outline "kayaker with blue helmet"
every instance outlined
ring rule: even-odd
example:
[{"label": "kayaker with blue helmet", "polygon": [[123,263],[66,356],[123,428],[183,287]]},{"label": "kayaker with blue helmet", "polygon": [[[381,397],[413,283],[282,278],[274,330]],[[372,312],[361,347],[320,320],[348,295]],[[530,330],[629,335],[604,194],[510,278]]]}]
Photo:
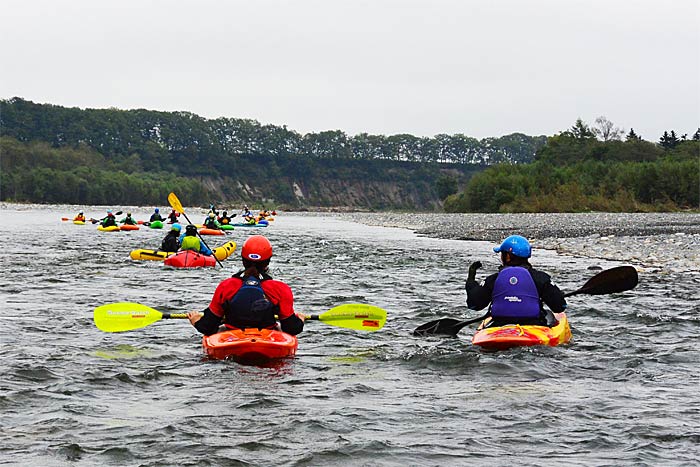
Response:
[{"label": "kayaker with blue helmet", "polygon": [[161,251],[170,252],[177,252],[180,248],[180,243],[179,238],[181,229],[181,225],[178,223],[176,223],[171,226],[171,230],[166,235],[163,239],[160,249]]},{"label": "kayaker with blue helmet", "polygon": [[303,331],[304,316],[295,314],[293,304],[294,300],[291,288],[283,282],[272,279],[268,271],[269,264],[272,253],[272,247],[268,239],[261,235],[253,235],[246,240],[241,251],[242,260],[244,269],[232,277],[221,282],[217,287],[210,303],[203,313],[196,311],[188,313],[188,317],[193,326],[204,335],[210,335],[219,331],[219,326],[223,323],[225,327],[242,329],[249,328],[276,328],[278,320],[280,329],[288,334],[296,335]]},{"label": "kayaker with blue helmet", "polygon": [[[500,253],[502,264],[498,272],[488,276],[481,285],[476,282],[476,271],[482,266],[480,260],[471,264],[465,286],[468,308],[479,311],[491,303],[490,312],[493,327],[508,324],[532,324],[550,326],[556,325],[557,321],[553,313],[563,312],[567,305],[562,291],[552,283],[549,275],[532,267],[529,262],[532,249],[527,239],[519,235],[508,236],[499,246],[493,248],[493,252]],[[545,303],[549,309],[545,308]]]},{"label": "kayaker with blue helmet", "polygon": [[160,215],[159,208],[155,208],[154,211],[154,212],[151,216],[149,222],[153,222],[158,221],[163,222],[165,219]]}]

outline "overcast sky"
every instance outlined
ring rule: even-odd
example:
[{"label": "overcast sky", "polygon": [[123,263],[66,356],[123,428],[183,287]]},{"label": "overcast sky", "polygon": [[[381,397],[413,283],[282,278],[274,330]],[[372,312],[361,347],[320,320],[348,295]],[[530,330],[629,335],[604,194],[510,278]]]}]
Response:
[{"label": "overcast sky", "polygon": [[521,132],[531,135],[551,135],[569,128],[578,117],[591,124],[601,114],[626,131],[631,127],[645,139],[656,141],[665,129],[692,134],[700,125],[700,0],[484,0],[424,1],[402,0],[192,0],[0,0],[0,98],[21,97],[35,102],[85,108],[184,110],[209,118],[226,117],[255,119],[264,124],[284,125],[301,133],[340,129],[351,135],[408,133],[418,136],[461,133],[478,138]]}]

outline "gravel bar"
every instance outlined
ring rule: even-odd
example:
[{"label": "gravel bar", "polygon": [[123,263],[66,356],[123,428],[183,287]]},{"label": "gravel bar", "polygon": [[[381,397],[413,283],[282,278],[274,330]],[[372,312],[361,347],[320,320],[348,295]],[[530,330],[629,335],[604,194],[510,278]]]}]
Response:
[{"label": "gravel bar", "polygon": [[661,269],[673,272],[700,272],[700,213],[560,213],[494,214],[376,213],[308,213],[312,215],[331,216],[368,225],[403,228],[412,230],[418,234],[435,238],[491,241],[498,244],[506,237],[513,234],[519,234],[528,238],[535,248],[553,249],[562,254],[629,262],[641,268]]}]

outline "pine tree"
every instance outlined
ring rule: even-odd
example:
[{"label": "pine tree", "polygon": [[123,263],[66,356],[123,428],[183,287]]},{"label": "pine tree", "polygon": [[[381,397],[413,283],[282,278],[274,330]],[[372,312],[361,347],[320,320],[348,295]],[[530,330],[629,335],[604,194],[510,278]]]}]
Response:
[{"label": "pine tree", "polygon": [[576,139],[582,141],[590,139],[595,138],[595,134],[587,124],[580,118],[578,118],[573,126],[568,130],[563,133]]},{"label": "pine tree", "polygon": [[692,140],[696,141],[700,141],[700,128],[698,128],[696,132],[693,135]]},{"label": "pine tree", "polygon": [[641,140],[641,137],[635,133],[635,132],[632,127],[626,137],[627,142],[628,141],[636,141]]},{"label": "pine tree", "polygon": [[666,150],[675,148],[678,145],[679,141],[678,137],[676,135],[674,130],[671,130],[670,134],[666,130],[660,139],[659,144]]}]

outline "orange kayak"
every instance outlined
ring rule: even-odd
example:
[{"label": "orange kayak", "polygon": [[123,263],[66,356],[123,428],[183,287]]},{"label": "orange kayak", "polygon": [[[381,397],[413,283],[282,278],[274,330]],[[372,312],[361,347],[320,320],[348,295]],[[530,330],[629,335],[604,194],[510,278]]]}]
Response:
[{"label": "orange kayak", "polygon": [[200,235],[224,235],[224,233],[222,230],[216,229],[203,228],[199,230]]},{"label": "orange kayak", "polygon": [[555,346],[569,342],[572,336],[568,320],[565,313],[557,313],[555,315],[559,323],[553,327],[534,325],[509,325],[497,327],[486,327],[490,321],[490,318],[483,321],[477,330],[472,340],[473,344],[489,350],[498,350],[507,349],[512,347],[542,345]]},{"label": "orange kayak", "polygon": [[203,337],[202,343],[204,351],[210,358],[217,359],[256,360],[266,360],[293,357],[297,351],[298,342],[296,337],[278,330],[251,328],[247,329],[233,329]]}]

